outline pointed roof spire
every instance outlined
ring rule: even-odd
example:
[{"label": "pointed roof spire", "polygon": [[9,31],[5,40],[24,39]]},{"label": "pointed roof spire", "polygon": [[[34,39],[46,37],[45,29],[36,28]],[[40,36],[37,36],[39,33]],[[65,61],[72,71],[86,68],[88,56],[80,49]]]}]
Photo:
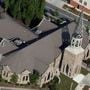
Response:
[{"label": "pointed roof spire", "polygon": [[76,20],[76,25],[75,30],[75,34],[80,34],[83,38],[83,31],[84,27],[83,20],[83,11],[82,11],[79,16],[78,20]]}]

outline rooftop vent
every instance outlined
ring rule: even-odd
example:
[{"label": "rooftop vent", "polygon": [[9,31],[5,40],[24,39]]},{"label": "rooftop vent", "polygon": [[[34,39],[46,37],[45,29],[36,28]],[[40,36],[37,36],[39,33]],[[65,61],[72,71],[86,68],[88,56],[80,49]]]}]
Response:
[{"label": "rooftop vent", "polygon": [[21,38],[12,38],[11,41],[17,46],[19,46],[25,43],[25,41],[20,39]]},{"label": "rooftop vent", "polygon": [[43,32],[40,30],[36,30],[35,34],[41,34]]},{"label": "rooftop vent", "polygon": [[35,28],[31,31],[38,35],[42,33],[42,31],[38,29],[38,27]]}]

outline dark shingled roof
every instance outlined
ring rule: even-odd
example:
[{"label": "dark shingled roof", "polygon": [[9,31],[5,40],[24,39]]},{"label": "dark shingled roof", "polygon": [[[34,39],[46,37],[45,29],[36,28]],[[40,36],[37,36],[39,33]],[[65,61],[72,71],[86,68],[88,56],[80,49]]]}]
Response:
[{"label": "dark shingled roof", "polygon": [[18,48],[18,47],[14,45],[14,44],[9,41],[4,41],[4,45],[0,45],[0,54],[2,54],[2,55],[9,52]]},{"label": "dark shingled roof", "polygon": [[37,36],[27,29],[20,25],[14,21],[11,19],[13,18],[11,18],[7,15],[5,15],[5,18],[1,19],[0,20],[0,37],[8,39],[13,38],[17,37],[16,38],[18,37],[21,38],[21,39],[26,41],[31,40],[37,37]]},{"label": "dark shingled roof", "polygon": [[5,15],[5,17],[1,19],[0,20],[0,38],[4,38],[9,41],[5,41],[5,45],[4,46],[0,45],[0,54],[4,54],[14,50],[18,48],[14,43],[11,43],[9,39],[14,38],[20,38],[22,40],[26,41],[31,40],[37,38],[37,35],[36,35],[27,29],[20,25],[14,21],[11,19],[13,18],[11,18],[7,15]]},{"label": "dark shingled roof", "polygon": [[2,59],[1,64],[8,65],[9,65],[10,68],[15,72],[19,73],[23,71],[25,69],[32,71],[34,69],[38,70],[40,73],[43,73],[51,62],[58,56],[60,52],[59,48],[61,40],[60,35],[61,31],[59,30],[41,39],[30,45],[19,51],[15,52],[11,54],[5,58]]},{"label": "dark shingled roof", "polygon": [[[34,69],[38,70],[40,73],[41,74],[47,69],[49,64],[61,53],[61,49],[60,51],[59,47],[62,46],[62,42],[66,41],[66,39],[70,39],[71,38],[74,31],[75,25],[76,25],[73,21],[72,23],[68,25],[61,29],[59,29],[52,33],[44,37],[30,45],[26,47],[19,51],[13,53],[2,59],[1,64],[6,65],[8,65],[11,69],[14,72],[19,73],[23,71],[25,69],[32,71]],[[86,47],[88,43],[88,39],[86,31],[84,31],[84,36],[83,43],[82,47],[84,48]],[[44,27],[45,29],[45,24],[42,28]]]}]

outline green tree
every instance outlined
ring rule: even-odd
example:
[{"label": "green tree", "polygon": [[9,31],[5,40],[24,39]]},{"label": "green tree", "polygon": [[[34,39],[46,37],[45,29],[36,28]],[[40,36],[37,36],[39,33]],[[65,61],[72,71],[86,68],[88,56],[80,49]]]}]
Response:
[{"label": "green tree", "polygon": [[38,79],[39,79],[39,72],[37,70],[33,70],[33,73],[29,75],[30,77],[30,83],[35,84],[36,84]]},{"label": "green tree", "polygon": [[18,77],[15,72],[11,77],[11,81],[10,79],[11,83],[12,83],[16,84],[18,79]]},{"label": "green tree", "polygon": [[2,75],[0,73],[0,83],[2,80]]},{"label": "green tree", "polygon": [[59,84],[58,83],[59,79],[55,76],[53,80],[51,80],[48,86],[50,90],[59,90]]},{"label": "green tree", "polygon": [[5,0],[5,7],[7,11],[8,9],[9,14],[15,18],[18,19],[23,20],[24,23],[29,26],[35,24],[34,22],[41,20],[43,16],[44,12],[44,8],[45,0]]},{"label": "green tree", "polygon": [[10,5],[10,0],[5,0],[5,11],[7,11]]}]

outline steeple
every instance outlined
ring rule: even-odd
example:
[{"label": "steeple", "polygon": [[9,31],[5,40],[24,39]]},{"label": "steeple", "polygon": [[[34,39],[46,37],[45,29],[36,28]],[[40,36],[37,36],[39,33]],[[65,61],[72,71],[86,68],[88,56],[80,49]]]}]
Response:
[{"label": "steeple", "polygon": [[83,11],[82,11],[79,16],[78,20],[76,20],[76,25],[74,33],[80,34],[83,38],[83,31],[84,27],[83,20]]},{"label": "steeple", "polygon": [[73,36],[72,34],[71,47],[81,47],[82,43],[83,35],[84,24],[83,26],[83,12],[81,12],[79,17],[77,21],[76,19],[76,27],[75,28]]}]

